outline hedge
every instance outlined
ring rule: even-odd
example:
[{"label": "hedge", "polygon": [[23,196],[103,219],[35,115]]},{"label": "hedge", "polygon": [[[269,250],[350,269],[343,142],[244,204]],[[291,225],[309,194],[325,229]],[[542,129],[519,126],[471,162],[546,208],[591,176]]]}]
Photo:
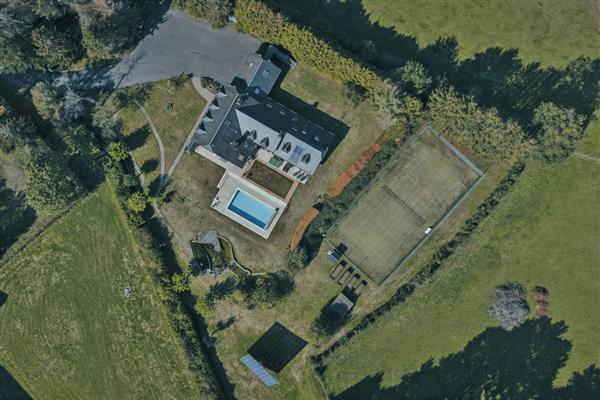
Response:
[{"label": "hedge", "polygon": [[265,41],[281,46],[290,51],[299,62],[310,66],[328,75],[333,79],[343,83],[352,82],[370,91],[377,89],[382,81],[373,70],[365,67],[353,59],[340,48],[334,46],[321,39],[309,29],[297,25],[281,14],[273,10],[266,4],[259,0],[237,0],[234,14],[237,21],[236,27]]},{"label": "hedge", "polygon": [[414,277],[404,284],[383,304],[362,318],[359,323],[324,351],[312,357],[316,372],[322,375],[325,370],[324,359],[340,348],[361,331],[365,329],[399,304],[404,303],[417,287],[429,279],[444,265],[444,261],[454,253],[459,244],[469,237],[475,230],[497,207],[502,199],[516,183],[517,178],[525,168],[525,164],[517,161],[496,187],[477,209],[475,213],[463,225],[453,238],[439,248],[426,265],[421,268]]}]

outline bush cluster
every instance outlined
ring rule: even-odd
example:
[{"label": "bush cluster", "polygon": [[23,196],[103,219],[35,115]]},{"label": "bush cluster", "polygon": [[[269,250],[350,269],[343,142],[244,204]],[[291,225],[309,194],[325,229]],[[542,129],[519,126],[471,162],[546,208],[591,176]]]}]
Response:
[{"label": "bush cluster", "polygon": [[454,253],[458,245],[468,238],[481,223],[486,218],[496,209],[500,201],[515,184],[518,177],[525,168],[525,164],[517,161],[492,192],[477,209],[473,216],[469,218],[451,240],[439,248],[427,264],[421,268],[417,274],[394,293],[389,300],[362,318],[358,324],[325,350],[312,358],[317,372],[322,374],[325,368],[323,360],[345,344],[358,333],[365,329],[395,307],[405,301],[413,293],[415,289],[433,276],[442,266],[444,261]]},{"label": "bush cluster", "polygon": [[335,80],[343,83],[352,82],[370,91],[374,90],[380,85],[381,80],[374,71],[354,60],[340,48],[336,47],[322,39],[309,29],[298,25],[294,23],[280,13],[276,12],[266,4],[258,0],[237,0],[235,10],[235,17],[238,22],[237,26],[243,30],[269,42],[282,46],[291,52],[298,61],[325,73]]}]

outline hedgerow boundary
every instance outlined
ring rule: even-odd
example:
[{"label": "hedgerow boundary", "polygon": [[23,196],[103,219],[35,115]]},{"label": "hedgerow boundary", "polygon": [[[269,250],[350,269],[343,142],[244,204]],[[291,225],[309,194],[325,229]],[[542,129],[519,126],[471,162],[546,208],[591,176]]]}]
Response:
[{"label": "hedgerow boundary", "polygon": [[353,59],[351,55],[340,47],[331,44],[320,38],[310,29],[297,25],[281,14],[275,11],[262,1],[258,0],[237,0],[234,15],[237,21],[236,28],[253,35],[263,40],[283,47],[290,51],[298,61],[329,75],[332,79],[344,83],[351,82],[373,92],[384,82],[373,68],[368,68],[362,63]]},{"label": "hedgerow boundary", "polygon": [[325,359],[347,343],[355,336],[397,306],[405,302],[415,289],[433,277],[438,270],[444,265],[444,261],[454,254],[458,246],[473,233],[482,222],[496,209],[500,202],[517,182],[517,179],[527,167],[523,161],[518,161],[512,166],[507,174],[482,203],[471,217],[465,221],[460,230],[455,234],[453,238],[440,247],[428,262],[406,283],[399,287],[389,300],[362,318],[360,322],[325,350],[311,358],[316,373],[322,377],[326,367],[324,363]]}]

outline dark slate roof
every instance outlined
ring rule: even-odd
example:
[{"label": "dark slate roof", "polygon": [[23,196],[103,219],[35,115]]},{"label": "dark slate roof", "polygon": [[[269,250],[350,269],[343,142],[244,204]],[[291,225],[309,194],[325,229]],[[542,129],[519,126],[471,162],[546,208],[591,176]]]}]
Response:
[{"label": "dark slate roof", "polygon": [[223,120],[218,132],[214,137],[210,145],[211,151],[226,160],[241,168],[256,154],[258,147],[249,137],[249,133],[241,131],[238,119],[236,115],[235,104],[229,111]]},{"label": "dark slate roof", "polygon": [[329,148],[334,138],[333,134],[316,124],[268,97],[250,94],[238,108],[246,114],[274,130],[278,132],[286,132],[325,154]]},{"label": "dark slate roof", "polygon": [[225,115],[229,112],[238,94],[234,86],[224,85],[221,92],[216,95],[207,113],[196,130],[193,139],[194,144],[204,146],[209,145],[218,131]]},{"label": "dark slate roof", "polygon": [[281,72],[279,67],[257,54],[251,54],[245,60],[238,74],[240,79],[247,83],[247,89],[240,86],[224,85],[222,91],[215,98],[193,137],[192,146],[202,146],[226,160],[241,168],[253,157],[261,146],[266,148],[279,157],[312,175],[326,155],[335,137],[332,133],[273,100],[267,96]]},{"label": "dark slate roof", "polygon": [[247,352],[265,367],[277,373],[279,373],[308,343],[277,322],[275,322],[268,331],[259,338]]}]

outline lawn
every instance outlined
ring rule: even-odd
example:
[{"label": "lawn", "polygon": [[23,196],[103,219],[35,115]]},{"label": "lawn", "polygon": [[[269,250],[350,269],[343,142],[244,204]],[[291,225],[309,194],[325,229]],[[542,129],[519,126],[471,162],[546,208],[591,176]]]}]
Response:
[{"label": "lawn", "polygon": [[[28,394],[34,399],[104,399],[108,398],[131,399],[196,399],[200,396],[179,340],[170,324],[165,306],[151,277],[153,259],[137,243],[110,187],[104,185],[46,231],[17,258],[0,270],[0,291],[6,295],[0,306],[0,363]],[[134,290],[130,298],[125,297],[123,291],[127,286]]]},{"label": "lawn", "polygon": [[[165,147],[165,173],[169,170],[170,166],[184,144],[187,137],[200,115],[206,103],[194,87],[190,79],[185,78],[181,82],[177,79],[162,81],[152,84],[144,104],[145,108],[158,132]],[[144,115],[134,103],[119,110],[117,114],[124,126],[123,133],[125,142],[132,151],[137,164],[144,173],[146,186],[150,185],[160,175],[160,154],[158,144]],[[109,101],[108,108],[113,105]]]},{"label": "lawn", "polygon": [[260,162],[255,162],[247,175],[247,178],[280,197],[285,199],[285,198],[291,187],[293,182],[289,178]]},{"label": "lawn", "polygon": [[[457,374],[472,380],[471,385],[477,385],[476,377],[479,369],[497,368],[500,377],[496,384],[507,387],[520,377],[526,381],[542,371],[551,384],[558,369],[554,385],[563,386],[572,374],[600,361],[599,319],[593,317],[600,313],[600,275],[597,239],[600,234],[600,211],[598,207],[600,166],[593,162],[572,157],[561,165],[543,166],[531,161],[521,180],[496,211],[459,250],[434,280],[419,288],[409,300],[379,320],[328,359],[325,376],[328,389],[338,394],[370,375],[372,381],[363,381],[353,394],[369,392],[379,384],[376,374],[383,373],[381,386],[405,389],[430,373],[440,382],[455,378]],[[497,324],[487,315],[487,306],[494,287],[504,282],[517,280],[528,288],[539,284],[549,290],[550,316],[554,324],[564,320],[566,332],[544,326],[543,321],[530,322],[511,336],[494,328]],[[527,354],[539,345],[562,343],[561,339],[568,341],[573,348],[561,355],[555,352],[558,347],[551,345],[536,354]],[[436,366],[440,359],[457,352],[452,362],[446,362],[438,369],[418,369],[431,358]],[[530,357],[549,357],[532,365],[545,365],[547,370],[536,368],[520,369]],[[543,333],[530,345],[524,338],[532,327]],[[472,347],[482,346],[486,340],[491,349],[488,354],[483,346],[475,355],[471,353]],[[456,359],[469,363],[469,369],[457,370]],[[559,357],[567,357],[563,368]],[[409,379],[405,374],[420,371]],[[389,392],[380,398],[388,398]],[[498,343],[490,344],[496,338]]]},{"label": "lawn", "polygon": [[448,1],[443,3],[429,0],[362,0],[363,6],[371,21],[376,22],[386,27],[393,27],[399,34],[414,36],[421,47],[425,47],[440,37],[456,36],[459,44],[459,59],[465,59],[490,47],[498,47],[506,49],[516,48],[525,63],[540,62],[545,66],[564,66],[571,60],[583,55],[595,58],[599,56],[598,44],[600,40],[600,10],[596,1],[578,0],[567,1],[559,0],[525,0],[521,1],[469,0]]}]

